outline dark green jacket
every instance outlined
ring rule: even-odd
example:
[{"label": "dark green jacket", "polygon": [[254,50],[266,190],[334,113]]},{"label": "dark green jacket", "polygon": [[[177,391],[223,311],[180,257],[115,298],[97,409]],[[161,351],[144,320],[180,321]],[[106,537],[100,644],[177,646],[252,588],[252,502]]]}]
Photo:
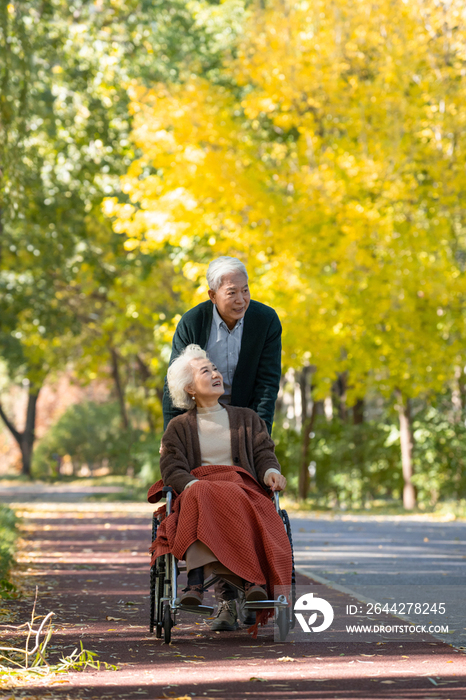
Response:
[{"label": "dark green jacket", "polygon": [[[231,405],[254,409],[265,422],[271,434],[275,406],[281,375],[281,324],[274,309],[252,299],[244,317],[244,326],[240,353],[232,384]],[[174,334],[170,364],[187,345],[194,343],[206,349],[211,328],[213,313],[213,303],[209,300],[189,310],[181,318]],[[163,401],[164,429],[173,417],[184,412],[173,407],[165,381]]]}]

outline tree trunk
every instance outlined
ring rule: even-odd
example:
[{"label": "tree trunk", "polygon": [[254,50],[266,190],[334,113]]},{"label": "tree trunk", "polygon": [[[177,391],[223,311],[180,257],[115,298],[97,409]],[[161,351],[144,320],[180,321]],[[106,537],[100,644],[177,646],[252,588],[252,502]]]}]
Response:
[{"label": "tree trunk", "polygon": [[408,399],[405,401],[400,391],[396,389],[397,405],[396,407],[398,412],[400,425],[400,438],[402,462],[402,470],[404,483],[403,494],[403,505],[405,509],[412,510],[416,504],[416,496],[414,487],[412,483],[413,467],[413,439],[411,421],[410,403]]},{"label": "tree trunk", "polygon": [[112,375],[115,385],[118,400],[120,405],[120,409],[123,427],[126,431],[129,427],[129,422],[126,408],[124,391],[120,376],[118,355],[116,351],[113,347],[110,347],[110,352],[112,363]]},{"label": "tree trunk", "polygon": [[298,496],[300,500],[305,500],[308,495],[310,482],[309,465],[309,449],[311,438],[311,434],[317,412],[317,402],[314,402],[312,407],[311,414],[303,423],[302,430],[302,440],[301,459],[298,484]]},{"label": "tree trunk", "polygon": [[356,426],[364,423],[364,399],[358,399],[356,403],[353,408],[353,422]]},{"label": "tree trunk", "polygon": [[286,382],[286,377],[282,374],[280,381],[280,389],[277,398],[275,406],[275,414],[280,415],[284,412],[283,389]]},{"label": "tree trunk", "polygon": [[[1,207],[0,208],[0,269],[2,264],[3,258],[3,231],[4,233],[3,224],[3,211]],[[0,168],[0,179],[2,176],[2,172]]]},{"label": "tree trunk", "polygon": [[462,418],[464,410],[464,377],[463,368],[460,366],[456,366],[454,373],[454,382],[451,397],[453,413],[453,421],[458,424]]},{"label": "tree trunk", "polygon": [[301,447],[301,458],[299,470],[298,485],[298,496],[300,500],[305,500],[308,495],[310,481],[309,468],[309,457],[310,435],[314,423],[316,412],[316,402],[313,402],[310,417],[308,410],[309,403],[308,398],[308,390],[312,391],[308,380],[311,369],[310,367],[304,367],[301,372],[299,378],[299,382],[301,393],[302,442]]},{"label": "tree trunk", "polygon": [[[147,401],[150,397],[150,392],[148,387],[147,382],[152,376],[151,372],[146,364],[140,356],[141,355],[136,354],[136,359],[140,373],[142,378],[144,393]],[[153,416],[149,407],[146,412],[148,425],[151,433],[154,433],[156,428]],[[160,395],[158,392],[157,394],[160,399],[160,403],[162,404],[163,392],[164,391],[160,390]]]},{"label": "tree trunk", "polygon": [[[354,445],[353,456],[355,469],[359,471],[362,485],[361,500],[363,500],[361,504],[363,507],[368,497],[365,454],[364,441],[362,430],[358,427],[353,432],[353,437]],[[364,422],[364,399],[358,399],[352,409],[353,421],[353,426],[362,426]]]},{"label": "tree trunk", "polygon": [[25,428],[23,432],[19,432],[10,421],[4,412],[0,403],[0,416],[17,443],[21,451],[22,459],[22,474],[29,477],[31,476],[31,470],[33,447],[35,436],[36,409],[38,396],[41,388],[37,388],[30,384],[29,389]]},{"label": "tree trunk", "polygon": [[301,405],[301,414],[302,426],[303,428],[308,417],[308,381],[310,370],[310,366],[304,366],[299,375],[298,381],[300,389]]},{"label": "tree trunk", "polygon": [[334,391],[336,400],[335,402],[338,414],[341,421],[346,422],[347,420],[346,392],[347,386],[347,376],[346,372],[345,372],[338,375],[338,378],[334,384]]}]

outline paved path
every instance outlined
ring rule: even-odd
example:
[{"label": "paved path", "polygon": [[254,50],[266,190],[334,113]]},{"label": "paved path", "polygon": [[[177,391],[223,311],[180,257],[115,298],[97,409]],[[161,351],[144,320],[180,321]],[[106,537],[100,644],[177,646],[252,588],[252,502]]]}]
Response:
[{"label": "paved path", "polygon": [[[305,516],[292,518],[295,558],[297,565],[301,571],[341,591],[347,591],[360,597],[378,600],[389,597],[395,600],[408,593],[412,601],[445,601],[446,611],[442,618],[449,627],[449,634],[443,637],[458,647],[466,647],[466,604],[464,597],[466,582],[466,522],[436,522],[419,516],[403,517],[375,517],[360,516],[320,517]],[[421,618],[411,615],[410,619],[417,622]]]},{"label": "paved path", "polygon": [[[23,517],[23,544],[17,576],[30,591],[24,600],[7,603],[18,624],[29,619],[35,583],[39,588],[38,614],[45,614],[52,610],[56,612],[56,631],[53,638],[54,654],[70,653],[81,640],[86,649],[98,652],[101,661],[117,664],[120,670],[68,674],[42,684],[36,681],[0,698],[62,698],[68,700],[107,698],[228,698],[234,700],[293,698],[320,700],[334,698],[344,699],[383,698],[389,700],[463,700],[466,695],[466,661],[463,653],[429,636],[424,643],[394,643],[380,636],[378,641],[348,644],[333,640],[331,635],[316,641],[292,633],[283,644],[274,642],[272,625],[260,629],[258,640],[253,640],[244,628],[234,633],[211,633],[207,623],[197,616],[183,614],[173,632],[173,643],[168,647],[148,633],[148,584],[150,524],[151,506],[138,503],[83,503],[43,504],[33,503],[18,509]],[[354,603],[355,598],[317,583],[311,589],[335,605]],[[294,525],[298,556],[307,545],[299,537],[318,533],[299,533],[310,524],[307,520]],[[323,521],[311,529],[328,528],[330,538],[332,523]],[[302,575],[298,577],[299,585],[309,587],[309,580]]]}]

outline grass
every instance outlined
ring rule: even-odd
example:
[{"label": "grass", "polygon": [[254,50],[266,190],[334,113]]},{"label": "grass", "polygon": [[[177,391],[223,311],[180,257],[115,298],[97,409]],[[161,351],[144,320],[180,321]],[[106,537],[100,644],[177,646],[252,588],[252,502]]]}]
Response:
[{"label": "grass", "polygon": [[14,590],[14,588],[7,578],[9,570],[13,562],[13,558],[15,547],[16,539],[18,535],[17,526],[17,519],[14,512],[9,508],[0,504],[0,597],[10,597]]},{"label": "grass", "polygon": [[0,681],[8,686],[16,686],[34,678],[74,671],[82,671],[88,668],[99,670],[103,668],[107,670],[119,670],[116,666],[99,661],[97,653],[85,650],[80,640],[80,651],[77,647],[70,655],[61,657],[57,663],[51,664],[47,661],[47,646],[53,635],[52,618],[55,612],[50,612],[44,616],[36,616],[35,612],[38,591],[37,587],[30,621],[18,626],[10,625],[5,626],[18,633],[23,633],[25,638],[24,647],[5,645],[0,646]]}]

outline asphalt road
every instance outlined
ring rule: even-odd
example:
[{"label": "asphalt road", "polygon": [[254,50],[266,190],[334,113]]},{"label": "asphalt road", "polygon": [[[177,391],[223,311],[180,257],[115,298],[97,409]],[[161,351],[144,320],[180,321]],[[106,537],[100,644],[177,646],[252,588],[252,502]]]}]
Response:
[{"label": "asphalt road", "polygon": [[[356,516],[322,517],[303,516],[291,518],[296,567],[303,573],[340,591],[353,594],[362,601],[396,601],[409,600],[421,603],[445,602],[446,610],[441,619],[450,629],[449,634],[439,636],[457,647],[466,647],[466,602],[464,598],[464,589],[466,582],[466,522],[435,522],[419,517],[380,517]],[[406,618],[418,622],[426,619],[425,615],[415,616],[413,608]]]}]

